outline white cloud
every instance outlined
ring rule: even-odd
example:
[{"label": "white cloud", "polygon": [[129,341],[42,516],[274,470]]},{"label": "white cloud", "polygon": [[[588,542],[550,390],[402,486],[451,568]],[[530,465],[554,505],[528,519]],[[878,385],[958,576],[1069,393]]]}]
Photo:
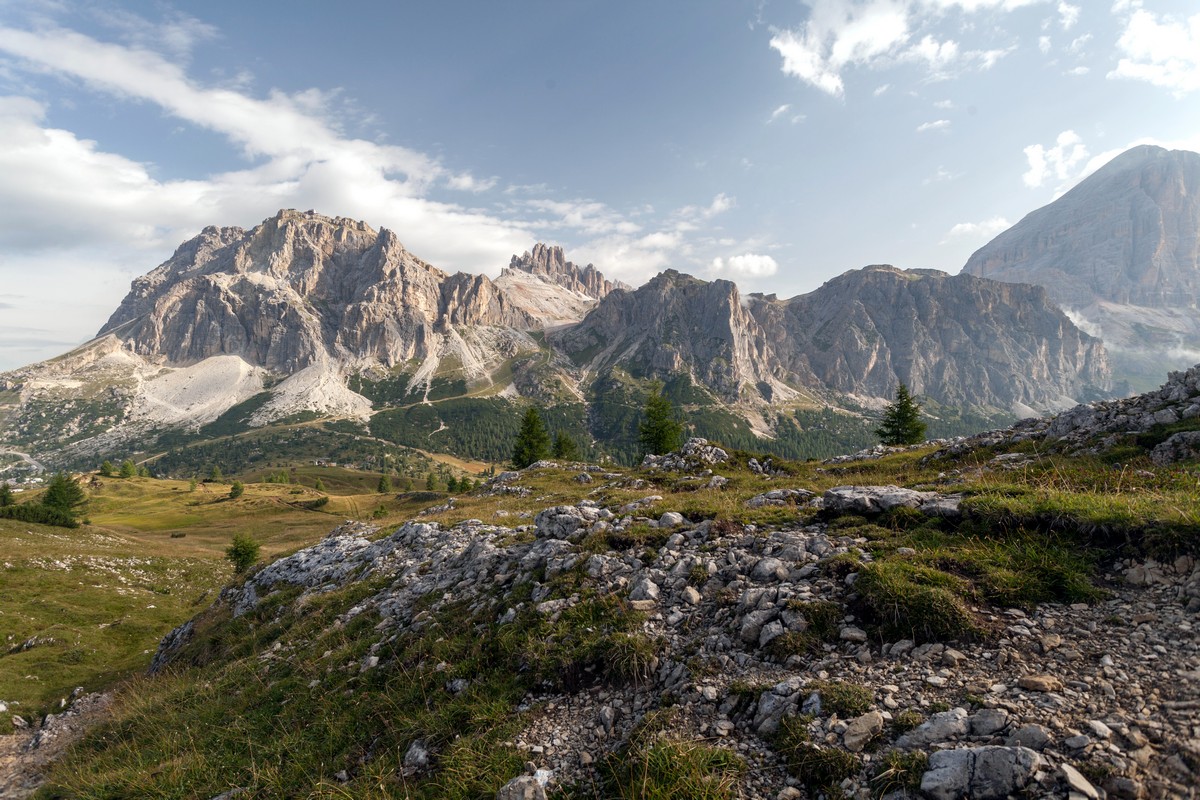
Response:
[{"label": "white cloud", "polygon": [[[856,67],[879,68],[907,62],[924,64],[931,79],[944,79],[965,68],[989,69],[1015,48],[964,51],[956,40],[940,39],[929,33],[914,39],[929,22],[950,11],[969,15],[985,11],[1008,11],[1047,0],[808,0],[809,18],[798,28],[775,31],[768,45],[782,56],[782,71],[834,97],[841,97],[845,94],[844,71]],[[888,88],[886,84],[875,90],[876,97]],[[965,20],[963,30],[970,30],[974,25]]]},{"label": "white cloud", "polygon": [[943,110],[949,110],[955,108],[955,104],[952,100],[946,99],[944,100],[940,100],[933,103],[934,107]]},{"label": "white cloud", "polygon": [[1033,188],[1042,186],[1048,178],[1054,178],[1061,182],[1076,176],[1076,168],[1088,158],[1089,153],[1081,138],[1071,129],[1059,134],[1053,147],[1047,148],[1039,144],[1027,146],[1024,150],[1029,169],[1023,175],[1023,180],[1026,186]]},{"label": "white cloud", "polygon": [[881,96],[887,92],[891,88],[891,84],[882,84],[873,91],[873,95],[877,97]]},{"label": "white cloud", "polygon": [[778,264],[771,256],[763,254],[746,253],[725,258],[718,257],[713,259],[710,266],[710,273],[716,275],[749,278],[758,278],[772,276],[778,272]]},{"label": "white cloud", "polygon": [[958,223],[949,230],[942,242],[943,245],[951,240],[972,239],[981,240],[990,239],[999,233],[1011,227],[1011,223],[1001,215],[976,223]]},{"label": "white cloud", "polygon": [[774,122],[779,118],[787,113],[791,108],[791,104],[784,104],[777,107],[771,114],[766,123],[770,124]]},{"label": "white cloud", "polygon": [[1124,7],[1132,11],[1125,20],[1125,27],[1118,41],[1118,49],[1123,55],[1115,68],[1107,74],[1109,78],[1120,78],[1146,81],[1153,85],[1172,90],[1178,96],[1200,89],[1200,13],[1184,19],[1166,15],[1160,16],[1135,4]]},{"label": "white cloud", "polygon": [[1052,41],[1050,37],[1044,35],[1039,37],[1038,42],[1038,49],[1044,54],[1048,54],[1052,48]]},{"label": "white cloud", "polygon": [[447,187],[456,190],[477,193],[485,192],[495,187],[499,181],[498,177],[494,176],[484,179],[476,178],[469,173],[459,173],[448,177],[446,181]]},{"label": "white cloud", "polygon": [[1064,31],[1069,30],[1078,22],[1081,12],[1081,7],[1065,2],[1059,1],[1057,9],[1060,17],[1059,22],[1061,27]]},{"label": "white cloud", "polygon": [[1093,38],[1092,34],[1088,33],[1080,36],[1072,40],[1067,49],[1071,54],[1078,55],[1082,53],[1088,42],[1090,42]]},{"label": "white cloud", "polygon": [[921,133],[930,131],[947,130],[951,127],[951,121],[944,119],[937,120],[923,123],[916,128],[916,132]]},{"label": "white cloud", "polygon": [[1085,66],[1078,66],[1067,70],[1065,74],[1072,76],[1083,76],[1090,73],[1090,68]]}]

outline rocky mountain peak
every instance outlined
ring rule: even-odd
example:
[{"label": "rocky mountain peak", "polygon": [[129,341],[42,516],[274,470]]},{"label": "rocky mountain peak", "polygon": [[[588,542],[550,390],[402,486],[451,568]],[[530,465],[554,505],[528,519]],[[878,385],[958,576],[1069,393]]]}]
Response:
[{"label": "rocky mountain peak", "polygon": [[516,271],[540,277],[546,281],[597,300],[601,299],[615,288],[628,288],[623,284],[609,280],[591,264],[581,267],[565,259],[563,247],[554,245],[549,245],[539,242],[529,251],[520,256],[513,255],[507,270]]},{"label": "rocky mountain peak", "polygon": [[1200,153],[1144,145],[1122,153],[1054,202],[1034,211],[973,254],[962,271],[991,279],[1043,285],[1057,303],[1083,308],[1099,301],[1156,308],[1195,306],[1200,300]]}]

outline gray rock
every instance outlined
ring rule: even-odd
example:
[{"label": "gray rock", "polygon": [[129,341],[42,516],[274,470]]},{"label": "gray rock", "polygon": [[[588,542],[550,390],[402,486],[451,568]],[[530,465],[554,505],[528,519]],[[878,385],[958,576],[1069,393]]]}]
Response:
[{"label": "gray rock", "polygon": [[968,717],[969,729],[972,736],[984,737],[997,735],[1007,728],[1009,721],[1009,714],[1007,710],[1000,708],[983,709]]},{"label": "gray rock", "polygon": [[836,513],[863,514],[878,514],[898,507],[919,508],[923,503],[935,500],[940,496],[932,492],[921,492],[892,485],[884,486],[839,486],[826,490],[823,496],[824,509]]},{"label": "gray rock", "polygon": [[1096,788],[1079,771],[1069,764],[1063,762],[1059,768],[1071,791],[1076,792],[1089,800],[1099,800],[1100,795]]},{"label": "gray rock", "polygon": [[1008,746],[1019,746],[1028,748],[1041,752],[1052,742],[1053,738],[1048,728],[1037,723],[1030,723],[1020,727],[1007,739]]},{"label": "gray rock", "polygon": [[850,721],[843,735],[843,742],[846,748],[852,752],[860,752],[868,742],[882,732],[884,725],[884,717],[880,711],[870,711]]},{"label": "gray rock", "polygon": [[964,797],[973,800],[1000,800],[1025,787],[1042,763],[1041,756],[1028,748],[987,746],[975,748],[936,751],[929,756],[929,770],[923,775],[920,786],[922,793],[933,800],[959,800]]},{"label": "gray rock", "polygon": [[635,582],[629,596],[632,601],[644,600],[657,601],[660,596],[660,589],[653,581],[646,577],[642,577]]},{"label": "gray rock", "polygon": [[766,557],[759,560],[752,569],[751,578],[758,581],[772,581],[779,580],[787,577],[787,569],[780,559],[772,557]]},{"label": "gray rock", "polygon": [[547,795],[543,786],[534,775],[522,775],[511,780],[498,790],[495,796],[495,800],[546,800]]},{"label": "gray rock", "polygon": [[933,744],[947,742],[967,734],[969,730],[966,711],[961,708],[955,708],[948,711],[934,714],[923,724],[899,737],[896,742],[896,746],[902,749],[915,749],[926,748]]}]

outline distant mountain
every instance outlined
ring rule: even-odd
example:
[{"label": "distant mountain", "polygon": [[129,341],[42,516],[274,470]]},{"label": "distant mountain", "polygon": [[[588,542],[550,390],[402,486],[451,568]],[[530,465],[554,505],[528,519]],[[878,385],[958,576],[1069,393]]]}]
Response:
[{"label": "distant mountain", "polygon": [[1098,301],[1158,308],[1195,306],[1200,298],[1200,154],[1145,145],[1122,153],[1054,202],[1031,213],[974,253],[962,270],[966,273],[1008,282],[1031,283],[1044,286],[1055,301],[1067,306],[1084,307]]},{"label": "distant mountain", "polygon": [[1086,329],[1101,337],[1113,352],[1114,372],[1136,388],[1149,389],[1166,369],[1190,366],[1200,359],[1200,160],[1200,153],[1142,145],[1121,154],[1051,204],[1034,211],[973,254],[962,271],[1001,281],[1039,284]]},{"label": "distant mountain", "polygon": [[891,395],[898,382],[905,382],[919,394],[942,405],[1024,414],[1073,406],[1080,397],[1100,395],[1109,381],[1105,352],[1097,340],[1078,330],[1048,299],[1043,289],[925,270],[904,271],[888,266],[874,266],[845,273],[810,293],[786,301],[755,294],[743,298],[734,284],[723,280],[707,282],[672,271],[662,273],[635,292],[612,292],[582,322],[553,337],[554,345],[595,375],[615,368],[665,380],[684,373],[728,404],[784,404],[801,396],[842,396],[870,406]]},{"label": "distant mountain", "polygon": [[316,431],[497,460],[505,458],[519,404],[532,400],[545,408],[555,429],[568,431],[591,451],[632,459],[638,414],[651,381],[660,380],[699,434],[791,455],[817,455],[870,440],[870,411],[885,405],[898,381],[907,382],[953,430],[974,430],[999,420],[1056,408],[1095,396],[1108,385],[1103,349],[1047,303],[1044,291],[965,276],[877,267],[847,273],[808,295],[785,301],[759,295],[744,297],[728,280],[707,282],[669,269],[635,291],[567,260],[561,248],[540,244],[512,260],[498,278],[443,271],[406,251],[395,234],[357,221],[285,210],[252,229],[208,227],[160,266],[138,280],[95,340],[59,358],[0,375],[0,446],[57,464],[91,463],[97,457],[136,449],[161,451],[283,426],[306,425],[306,436]]}]

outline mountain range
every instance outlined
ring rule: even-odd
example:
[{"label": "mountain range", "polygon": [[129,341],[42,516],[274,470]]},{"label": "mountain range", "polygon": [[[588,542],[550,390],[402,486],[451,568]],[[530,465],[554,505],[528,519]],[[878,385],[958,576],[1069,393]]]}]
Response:
[{"label": "mountain range", "polygon": [[609,280],[593,267],[568,262],[560,248],[541,244],[513,259],[498,277],[443,271],[407,251],[393,232],[350,219],[285,210],[252,229],[208,227],[160,266],[139,279],[95,339],[66,355],[0,376],[6,446],[52,464],[88,463],[109,453],[172,446],[206,428],[228,433],[325,418],[344,420],[387,442],[501,460],[513,405],[536,401],[590,449],[631,459],[634,416],[653,380],[685,409],[695,432],[742,445],[763,445],[796,456],[835,446],[827,431],[842,430],[838,446],[869,441],[869,411],[885,404],[898,381],[907,382],[945,424],[977,428],[989,422],[1067,406],[1102,393],[1110,380],[1103,347],[1054,307],[1043,289],[963,275],[875,266],[846,273],[806,295],[784,300],[759,294],[743,296],[729,280],[704,281],[669,269],[636,290]]}]

